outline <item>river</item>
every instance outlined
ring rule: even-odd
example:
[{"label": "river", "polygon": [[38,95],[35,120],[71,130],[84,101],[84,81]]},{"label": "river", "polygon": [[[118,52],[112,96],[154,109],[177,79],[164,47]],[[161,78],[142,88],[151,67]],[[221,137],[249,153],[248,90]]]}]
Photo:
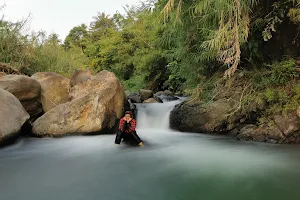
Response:
[{"label": "river", "polygon": [[[168,113],[173,105],[166,110],[156,105],[147,107],[139,106],[138,122],[138,133],[145,142],[145,148],[131,147],[124,144],[114,145],[114,135],[109,135],[68,137],[57,139],[24,138],[13,145],[0,150],[0,200],[127,200],[280,200],[300,200],[300,183],[300,146],[288,145],[278,145],[240,141],[224,136],[215,136],[202,134],[180,133],[169,130],[165,124],[168,119],[163,113]],[[144,112],[155,111],[148,115]]]}]

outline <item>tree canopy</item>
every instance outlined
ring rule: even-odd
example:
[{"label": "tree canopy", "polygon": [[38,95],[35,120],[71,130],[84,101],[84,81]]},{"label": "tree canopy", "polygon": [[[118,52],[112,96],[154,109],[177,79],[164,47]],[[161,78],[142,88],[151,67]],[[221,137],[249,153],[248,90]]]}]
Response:
[{"label": "tree canopy", "polygon": [[29,73],[41,70],[53,70],[67,74],[75,68],[91,67],[95,72],[105,69],[114,72],[120,79],[128,90],[134,91],[140,88],[147,88],[155,90],[169,89],[175,92],[183,92],[195,88],[211,79],[216,73],[222,73],[226,79],[230,79],[238,69],[255,70],[269,70],[269,65],[290,59],[297,59],[299,55],[300,0],[294,0],[196,0],[192,1],[184,0],[146,0],[137,5],[124,7],[126,14],[116,13],[112,16],[102,12],[96,13],[89,25],[81,24],[72,28],[64,41],[60,41],[57,34],[48,35],[43,32],[28,34],[23,32],[27,22],[12,23],[1,19],[0,24],[0,61],[14,64]]}]

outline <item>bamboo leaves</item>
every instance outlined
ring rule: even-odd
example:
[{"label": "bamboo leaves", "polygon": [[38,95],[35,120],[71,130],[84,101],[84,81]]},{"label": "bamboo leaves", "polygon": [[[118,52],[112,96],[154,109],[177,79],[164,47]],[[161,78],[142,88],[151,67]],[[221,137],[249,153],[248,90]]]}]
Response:
[{"label": "bamboo leaves", "polygon": [[[191,19],[197,23],[198,29],[204,39],[200,46],[202,53],[198,52],[201,54],[206,51],[215,52],[218,60],[228,68],[223,76],[230,78],[234,73],[239,65],[241,54],[241,46],[247,41],[249,33],[250,19],[251,9],[255,4],[257,0],[220,0],[216,1],[206,0],[197,0],[188,9],[192,10]],[[177,17],[180,10],[181,12],[183,0],[174,1],[176,0],[169,0],[163,9],[164,17],[168,17],[168,13],[174,10],[175,6],[177,6]],[[206,60],[206,57],[202,58]]]}]

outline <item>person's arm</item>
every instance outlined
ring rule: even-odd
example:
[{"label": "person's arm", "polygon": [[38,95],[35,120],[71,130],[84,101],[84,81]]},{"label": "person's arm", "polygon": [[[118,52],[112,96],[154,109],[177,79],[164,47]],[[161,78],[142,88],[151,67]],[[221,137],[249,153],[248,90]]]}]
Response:
[{"label": "person's arm", "polygon": [[122,117],[120,120],[119,126],[119,130],[123,132],[124,130],[124,121]]},{"label": "person's arm", "polygon": [[136,122],[133,118],[130,123],[130,127],[128,131],[128,132],[132,132],[136,130]]}]

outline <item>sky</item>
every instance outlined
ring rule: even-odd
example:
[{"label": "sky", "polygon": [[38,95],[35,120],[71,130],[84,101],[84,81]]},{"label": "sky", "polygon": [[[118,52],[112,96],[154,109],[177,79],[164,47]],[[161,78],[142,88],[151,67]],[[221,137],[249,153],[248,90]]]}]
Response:
[{"label": "sky", "polygon": [[57,33],[62,40],[66,37],[69,32],[73,27],[84,23],[88,25],[93,20],[93,16],[97,16],[97,12],[104,12],[111,15],[115,13],[117,10],[121,13],[125,13],[123,7],[127,4],[132,5],[136,5],[141,0],[0,0],[0,5],[7,5],[4,9],[0,11],[2,16],[3,12],[6,20],[15,21],[21,20],[27,18],[30,13],[31,15],[30,26],[32,30],[38,31],[42,30],[47,32],[49,34],[53,33]]}]

